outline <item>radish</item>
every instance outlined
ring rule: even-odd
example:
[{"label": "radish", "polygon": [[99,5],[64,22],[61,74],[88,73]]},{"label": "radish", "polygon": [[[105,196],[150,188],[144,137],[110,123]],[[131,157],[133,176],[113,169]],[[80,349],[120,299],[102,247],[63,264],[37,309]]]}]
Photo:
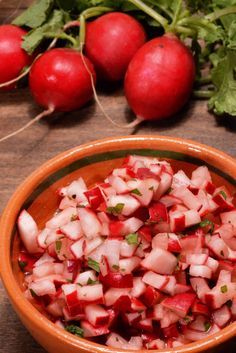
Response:
[{"label": "radish", "polygon": [[131,61],[128,68],[125,79],[125,94],[128,102],[131,108],[135,113],[140,121],[145,120],[157,120],[167,118],[176,113],[185,105],[191,94],[193,84],[195,76],[195,63],[192,55],[185,45],[176,37],[172,35],[168,34],[154,39],[148,42],[141,48],[140,48]]},{"label": "radish", "polygon": [[68,48],[55,48],[46,52],[37,58],[30,69],[29,82],[31,92],[36,102],[45,109],[45,110],[24,126],[18,130],[0,139],[1,142],[23,131],[31,125],[54,112],[69,112],[80,108],[92,99],[93,95],[92,81],[96,83],[96,75],[92,63],[77,50]]},{"label": "radish", "polygon": [[6,24],[8,25],[1,25],[0,28],[0,87],[14,88],[16,86],[13,84],[19,80],[23,70],[32,63],[33,58],[24,51],[21,47],[22,42],[24,37],[27,33],[26,31],[14,25]]},{"label": "radish", "polygon": [[128,66],[136,51],[146,42],[146,35],[143,27],[139,22],[129,15],[119,12],[115,12],[106,14],[87,24],[85,47],[85,52],[88,58],[93,62],[96,71],[100,80],[107,81],[121,81],[124,77]]}]

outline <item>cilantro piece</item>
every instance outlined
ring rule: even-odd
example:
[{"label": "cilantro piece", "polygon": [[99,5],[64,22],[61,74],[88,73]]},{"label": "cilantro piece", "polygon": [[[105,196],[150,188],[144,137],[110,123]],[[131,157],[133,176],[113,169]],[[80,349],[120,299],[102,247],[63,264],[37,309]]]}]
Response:
[{"label": "cilantro piece", "polygon": [[60,240],[56,240],[55,244],[56,252],[58,255],[60,253],[62,246],[62,241]]},{"label": "cilantro piece", "polygon": [[72,283],[73,281],[71,279],[67,278],[66,280],[68,283]]},{"label": "cilantro piece", "polygon": [[88,267],[89,267],[96,271],[96,272],[100,272],[100,270],[99,263],[96,261],[90,258],[88,258]]},{"label": "cilantro piece", "polygon": [[204,324],[205,332],[207,332],[211,327],[211,323],[208,321],[207,320]]},{"label": "cilantro piece", "polygon": [[114,264],[113,266],[112,264],[112,268],[116,270],[119,270],[119,266]]},{"label": "cilantro piece", "polygon": [[187,316],[183,318],[184,322],[188,325],[192,320],[192,318],[188,316]]},{"label": "cilantro piece", "polygon": [[125,205],[124,203],[118,203],[116,206],[112,207],[108,207],[107,209],[107,213],[114,214],[112,215],[117,215],[121,213]]},{"label": "cilantro piece", "polygon": [[206,219],[202,221],[199,223],[199,225],[202,229],[203,228],[207,226],[210,226],[209,232],[210,230],[211,234],[214,230],[214,222],[210,221],[212,220]]},{"label": "cilantro piece", "polygon": [[16,18],[12,23],[18,26],[26,26],[32,28],[36,28],[42,25],[47,19],[48,15],[50,12],[54,3],[54,0],[38,0],[38,1],[34,3],[25,11]]},{"label": "cilantro piece", "polygon": [[133,194],[140,196],[142,196],[142,194],[139,189],[136,188],[136,189],[131,190],[130,192]]},{"label": "cilantro piece", "polygon": [[73,214],[71,217],[70,221],[72,222],[78,219],[78,216]]},{"label": "cilantro piece", "polygon": [[88,282],[87,280],[87,285],[90,285],[99,284],[99,281],[97,280],[92,280],[89,276]]},{"label": "cilantro piece", "polygon": [[219,192],[226,201],[227,197],[226,193],[222,190]]},{"label": "cilantro piece", "polygon": [[79,337],[83,337],[84,336],[84,332],[83,329],[76,325],[69,325],[65,327],[65,330]]},{"label": "cilantro piece", "polygon": [[224,285],[220,287],[221,293],[226,293],[228,290],[227,285]]},{"label": "cilantro piece", "polygon": [[137,233],[131,233],[129,234],[125,237],[125,238],[128,244],[131,245],[137,245],[139,244],[138,235]]},{"label": "cilantro piece", "polygon": [[25,261],[20,261],[19,259],[18,263],[22,271],[24,271],[24,270],[28,263]]},{"label": "cilantro piece", "polygon": [[34,290],[30,288],[29,290],[30,290],[31,295],[33,298],[37,298],[38,297]]}]

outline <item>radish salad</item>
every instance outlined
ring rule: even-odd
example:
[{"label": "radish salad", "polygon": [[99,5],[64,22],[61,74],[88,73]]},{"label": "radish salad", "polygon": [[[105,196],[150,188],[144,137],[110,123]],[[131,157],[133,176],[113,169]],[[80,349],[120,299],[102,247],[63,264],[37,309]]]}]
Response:
[{"label": "radish salad", "polygon": [[45,313],[55,324],[73,334],[117,349],[122,348],[133,350],[146,349],[159,349],[176,347],[208,337],[236,320],[236,211],[233,196],[225,186],[215,186],[207,166],[199,166],[188,177],[182,169],[175,173],[167,161],[142,156],[130,155],[123,162],[122,166],[113,170],[104,181],[88,188],[82,177],[57,191],[61,198],[58,208],[52,218],[47,221],[44,228],[39,230],[35,221],[25,209],[21,212],[18,219],[18,228],[21,240],[21,248],[19,256],[19,264],[24,274],[25,297],[36,306],[40,305]]}]

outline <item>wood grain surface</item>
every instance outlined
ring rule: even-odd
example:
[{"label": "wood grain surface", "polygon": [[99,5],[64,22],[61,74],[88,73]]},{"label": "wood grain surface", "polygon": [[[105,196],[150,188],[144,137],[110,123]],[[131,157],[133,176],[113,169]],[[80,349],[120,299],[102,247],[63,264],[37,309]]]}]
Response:
[{"label": "wood grain surface", "polygon": [[[168,121],[157,123],[145,123],[135,131],[113,127],[105,118],[93,102],[81,110],[67,114],[58,114],[44,120],[17,136],[0,144],[0,211],[1,213],[9,198],[19,184],[33,171],[48,159],[65,150],[80,144],[105,137],[121,135],[127,135],[131,133],[142,134],[156,134],[183,137],[201,142],[220,149],[235,157],[236,157],[236,120],[223,118],[218,119],[207,111],[207,104],[203,101],[191,101],[179,115]],[[31,337],[20,322],[12,309],[2,285],[0,282],[0,353],[46,353]],[[7,92],[0,92],[0,138],[21,127],[42,110],[33,103],[28,88]],[[132,120],[133,116],[128,107],[124,98],[122,88],[107,88],[99,91],[101,101],[109,115],[119,123],[125,123]],[[22,9],[30,4],[30,0],[19,1],[15,0],[0,0],[0,23],[7,23]],[[234,340],[226,352],[231,353],[236,352],[236,341]]]}]

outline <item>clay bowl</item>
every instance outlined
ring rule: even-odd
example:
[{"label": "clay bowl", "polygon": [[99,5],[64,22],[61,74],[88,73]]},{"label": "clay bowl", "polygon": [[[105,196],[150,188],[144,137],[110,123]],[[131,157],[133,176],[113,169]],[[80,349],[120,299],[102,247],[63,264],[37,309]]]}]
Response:
[{"label": "clay bowl", "polygon": [[[176,138],[152,136],[125,137],[111,138],[93,142],[72,149],[57,156],[40,167],[22,183],[11,198],[1,218],[0,266],[2,280],[12,304],[22,322],[36,340],[50,353],[88,353],[92,352],[99,353],[114,353],[119,351],[84,339],[81,339],[57,327],[29,302],[24,297],[22,292],[23,286],[23,276],[18,266],[17,259],[19,248],[19,240],[16,228],[16,221],[21,208],[27,208],[41,227],[48,220],[56,209],[58,200],[54,193],[57,188],[70,182],[81,175],[89,185],[101,180],[115,167],[119,166],[123,158],[129,154],[138,154],[158,157],[170,160],[175,170],[182,168],[188,175],[198,165],[206,164],[209,168],[216,184],[225,184],[231,191],[235,191],[236,181],[236,160],[217,150],[194,142]],[[224,348],[227,340],[234,339],[230,346],[235,345],[236,327],[236,322],[206,339],[174,349],[160,350],[158,352],[192,353],[221,350],[224,342]],[[146,349],[139,352],[146,352]],[[125,350],[130,353],[134,352]]]}]

